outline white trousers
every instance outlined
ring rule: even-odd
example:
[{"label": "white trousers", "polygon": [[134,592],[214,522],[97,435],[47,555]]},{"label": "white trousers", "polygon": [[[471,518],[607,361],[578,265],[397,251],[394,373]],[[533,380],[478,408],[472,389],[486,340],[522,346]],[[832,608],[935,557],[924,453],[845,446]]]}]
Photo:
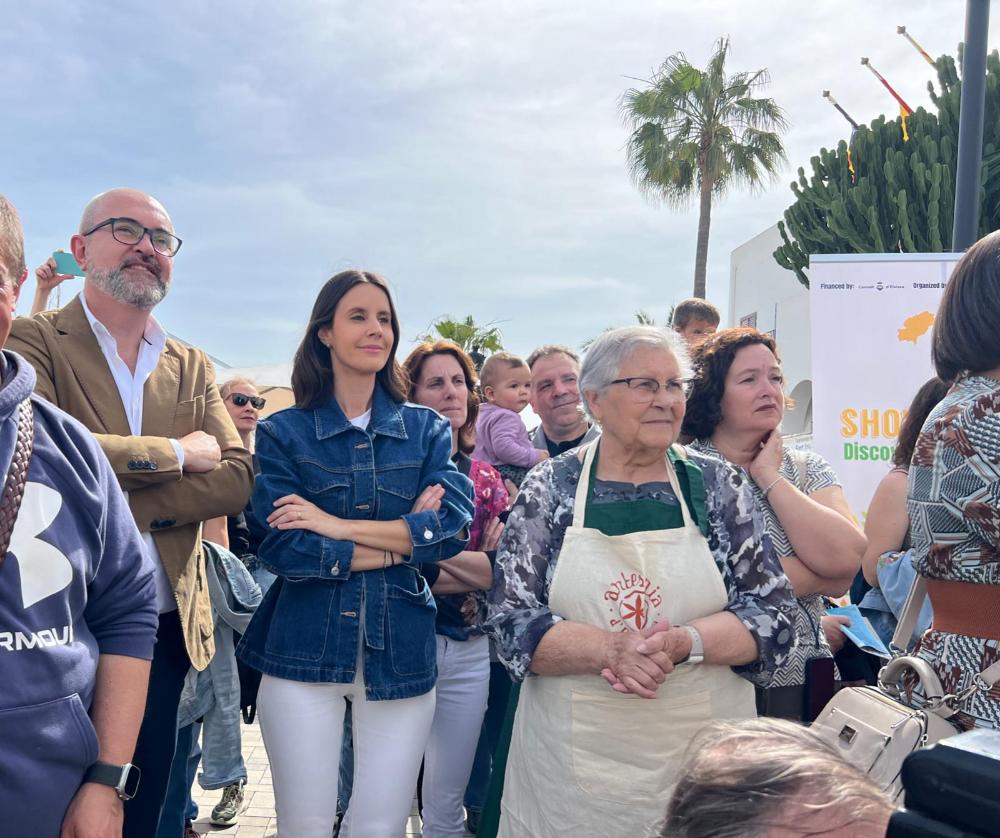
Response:
[{"label": "white trousers", "polygon": [[464,794],[472,768],[488,699],[490,672],[489,642],[484,635],[460,642],[438,634],[437,639],[438,680],[436,685],[437,701],[429,740],[424,758],[422,790],[424,838],[461,838],[464,834]]},{"label": "white trousers", "polygon": [[259,690],[258,707],[262,736],[270,763],[278,824],[277,838],[330,838],[336,820],[337,790],[346,696],[352,699],[355,768],[353,792],[341,832],[341,838],[396,838],[404,835],[411,810],[422,755],[426,747],[434,715],[435,691],[408,699],[367,701],[360,669],[354,684],[305,683],[263,675]]}]

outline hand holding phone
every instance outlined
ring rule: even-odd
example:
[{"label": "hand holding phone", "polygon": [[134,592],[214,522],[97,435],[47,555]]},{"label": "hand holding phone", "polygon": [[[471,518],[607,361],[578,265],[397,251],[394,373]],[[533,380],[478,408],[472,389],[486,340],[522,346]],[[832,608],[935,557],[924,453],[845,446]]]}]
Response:
[{"label": "hand holding phone", "polygon": [[61,275],[64,279],[73,276],[84,276],[83,271],[72,254],[61,250],[58,250],[53,253],[50,261],[54,261],[54,273]]}]

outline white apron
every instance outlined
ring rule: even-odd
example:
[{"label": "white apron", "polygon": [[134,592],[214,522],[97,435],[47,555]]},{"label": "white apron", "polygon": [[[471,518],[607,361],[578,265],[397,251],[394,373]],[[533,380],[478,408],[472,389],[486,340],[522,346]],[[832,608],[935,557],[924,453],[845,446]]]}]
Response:
[{"label": "white apron", "polygon": [[[694,734],[711,720],[756,717],[754,687],[726,666],[697,664],[675,668],[651,700],[617,693],[599,675],[530,676],[522,683],[507,765],[498,838],[643,838],[663,819],[680,759]],[[679,501],[685,524],[682,528],[609,536],[583,525],[596,443],[583,448],[583,468],[576,495],[572,526],[567,529],[548,598],[552,612],[568,620],[614,631],[637,630],[665,617],[675,626],[721,611],[728,603],[727,591],[707,543],[691,517],[671,463],[667,460],[670,483]]]}]

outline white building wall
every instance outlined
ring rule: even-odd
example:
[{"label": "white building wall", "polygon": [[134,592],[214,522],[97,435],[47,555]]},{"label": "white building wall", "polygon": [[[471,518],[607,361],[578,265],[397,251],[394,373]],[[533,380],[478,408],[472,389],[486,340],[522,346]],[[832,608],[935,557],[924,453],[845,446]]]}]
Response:
[{"label": "white building wall", "polygon": [[809,292],[797,279],[793,273],[782,268],[775,262],[772,254],[782,243],[776,224],[735,249],[732,253],[729,295],[730,326],[738,326],[755,317],[757,323],[749,322],[762,332],[774,332],[785,373],[787,392],[796,401],[796,406],[787,412],[781,428],[787,436],[812,432],[812,391]]}]

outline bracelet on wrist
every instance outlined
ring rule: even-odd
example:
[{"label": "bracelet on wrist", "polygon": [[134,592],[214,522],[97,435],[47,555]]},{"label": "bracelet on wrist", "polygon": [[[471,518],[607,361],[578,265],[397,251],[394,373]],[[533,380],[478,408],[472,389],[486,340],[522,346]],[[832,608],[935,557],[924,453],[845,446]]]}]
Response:
[{"label": "bracelet on wrist", "polygon": [[779,475],[775,480],[770,483],[767,487],[763,489],[763,496],[766,498],[771,490],[781,481],[785,479],[784,475]]}]

